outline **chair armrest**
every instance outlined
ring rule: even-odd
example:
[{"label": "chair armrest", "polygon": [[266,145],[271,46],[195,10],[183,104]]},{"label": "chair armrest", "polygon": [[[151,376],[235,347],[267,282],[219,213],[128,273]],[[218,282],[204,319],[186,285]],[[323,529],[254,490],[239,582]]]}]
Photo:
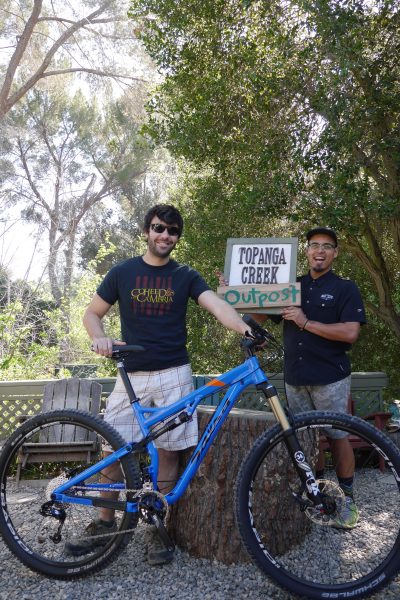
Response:
[{"label": "chair armrest", "polygon": [[392,416],[393,415],[389,412],[374,412],[376,413],[371,413],[363,417],[364,420],[373,421],[374,421],[374,424],[378,429],[383,430],[387,422]]}]

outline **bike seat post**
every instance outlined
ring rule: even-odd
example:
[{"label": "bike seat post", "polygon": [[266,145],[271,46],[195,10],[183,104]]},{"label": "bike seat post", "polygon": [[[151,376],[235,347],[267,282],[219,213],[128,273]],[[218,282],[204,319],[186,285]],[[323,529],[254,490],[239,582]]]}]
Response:
[{"label": "bike seat post", "polygon": [[124,384],[126,390],[131,404],[139,401],[134,391],[130,380],[127,373],[123,359],[118,359],[117,365],[118,371]]}]

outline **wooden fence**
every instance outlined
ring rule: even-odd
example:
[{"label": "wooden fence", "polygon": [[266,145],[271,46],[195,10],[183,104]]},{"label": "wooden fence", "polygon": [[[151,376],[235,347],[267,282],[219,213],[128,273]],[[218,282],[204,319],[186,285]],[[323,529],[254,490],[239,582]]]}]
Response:
[{"label": "wooden fence", "polygon": [[[51,380],[31,380],[29,381],[0,381],[0,440],[4,440],[19,424],[18,416],[23,415],[32,415],[40,413],[44,386]],[[371,412],[383,410],[383,391],[389,381],[386,374],[382,372],[352,373],[352,397],[355,402],[356,414],[363,416]],[[256,410],[268,410],[260,393],[254,388],[250,388],[239,398],[238,407]],[[115,382],[115,378],[93,378],[103,385],[103,407],[106,398],[112,390]],[[269,379],[276,387],[280,395],[284,399],[284,385],[283,374],[276,374]],[[194,375],[194,384],[196,389],[202,386],[214,376],[208,375]],[[219,395],[215,394],[205,399],[202,403],[208,405],[214,405],[218,403]]]}]

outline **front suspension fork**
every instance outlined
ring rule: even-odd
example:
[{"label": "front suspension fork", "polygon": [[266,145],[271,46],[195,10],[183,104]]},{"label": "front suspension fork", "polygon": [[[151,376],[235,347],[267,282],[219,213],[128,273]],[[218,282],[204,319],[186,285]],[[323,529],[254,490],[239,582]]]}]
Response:
[{"label": "front suspension fork", "polygon": [[290,457],[302,484],[304,489],[307,490],[308,496],[312,502],[316,505],[321,503],[321,494],[313,470],[306,460],[306,457],[297,438],[294,430],[289,421],[286,413],[279,398],[275,387],[269,383],[257,384],[257,389],[261,390],[267,399],[268,404],[271,408],[274,415],[281,426],[283,431],[284,439]]}]

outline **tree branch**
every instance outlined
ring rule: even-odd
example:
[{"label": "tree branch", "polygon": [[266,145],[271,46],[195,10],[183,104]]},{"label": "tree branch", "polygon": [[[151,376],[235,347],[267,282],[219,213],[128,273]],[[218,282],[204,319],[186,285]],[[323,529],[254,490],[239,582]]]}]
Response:
[{"label": "tree branch", "polygon": [[371,310],[381,318],[388,323],[391,328],[400,336],[400,317],[396,310],[392,300],[392,287],[385,260],[382,254],[376,237],[367,219],[365,219],[365,224],[364,235],[369,247],[370,255],[363,248],[358,238],[347,238],[345,245],[364,267],[370,275],[375,285],[378,295],[379,306],[372,309],[374,305],[370,304]]},{"label": "tree branch", "polygon": [[45,72],[42,76],[42,78],[57,75],[70,73],[77,72],[84,72],[101,76],[109,77],[117,79],[127,79],[135,81],[139,81],[144,83],[148,83],[148,80],[136,77],[120,74],[112,73],[90,68],[80,67],[82,68],[72,68],[59,70],[49,71]]},{"label": "tree branch", "polygon": [[31,37],[39,16],[42,9],[42,0],[34,0],[34,4],[32,12],[18,41],[16,48],[10,60],[6,73],[2,87],[0,91],[0,118],[9,110],[7,99],[18,67],[24,54]]},{"label": "tree branch", "polygon": [[[42,17],[38,18],[38,22],[48,21],[52,21],[64,23],[73,24],[77,22],[63,17],[51,16],[53,17],[48,17]],[[97,19],[92,19],[90,24],[100,24],[125,20],[121,17],[107,17],[109,18]]]},{"label": "tree branch", "polygon": [[15,72],[17,68],[31,36],[42,6],[42,0],[35,0],[35,7],[28,21],[23,34],[25,36],[23,46],[19,43],[13,56],[14,60],[12,69],[10,69],[11,63],[10,63],[7,81],[7,85],[4,89],[2,100],[0,107],[0,118],[4,116],[13,105],[19,100],[36,84],[39,79],[43,78],[45,72],[54,56],[58,50],[75,32],[91,23],[94,19],[110,6],[113,0],[106,0],[98,9],[87,16],[76,22],[60,36],[47,53],[42,63],[31,77],[13,94],[7,98],[9,92],[15,75]]},{"label": "tree branch", "polygon": [[387,180],[379,171],[377,166],[360,147],[358,144],[354,144],[353,150],[353,154],[358,163],[365,168],[365,171],[369,174],[379,187],[383,191],[384,190],[388,192],[388,184]]},{"label": "tree branch", "polygon": [[20,158],[23,168],[26,174],[27,179],[31,189],[39,201],[40,205],[50,214],[50,208],[45,200],[40,193],[35,183],[32,178],[27,160],[26,159],[25,153],[23,149],[22,144],[19,138],[17,142],[19,148]]}]

